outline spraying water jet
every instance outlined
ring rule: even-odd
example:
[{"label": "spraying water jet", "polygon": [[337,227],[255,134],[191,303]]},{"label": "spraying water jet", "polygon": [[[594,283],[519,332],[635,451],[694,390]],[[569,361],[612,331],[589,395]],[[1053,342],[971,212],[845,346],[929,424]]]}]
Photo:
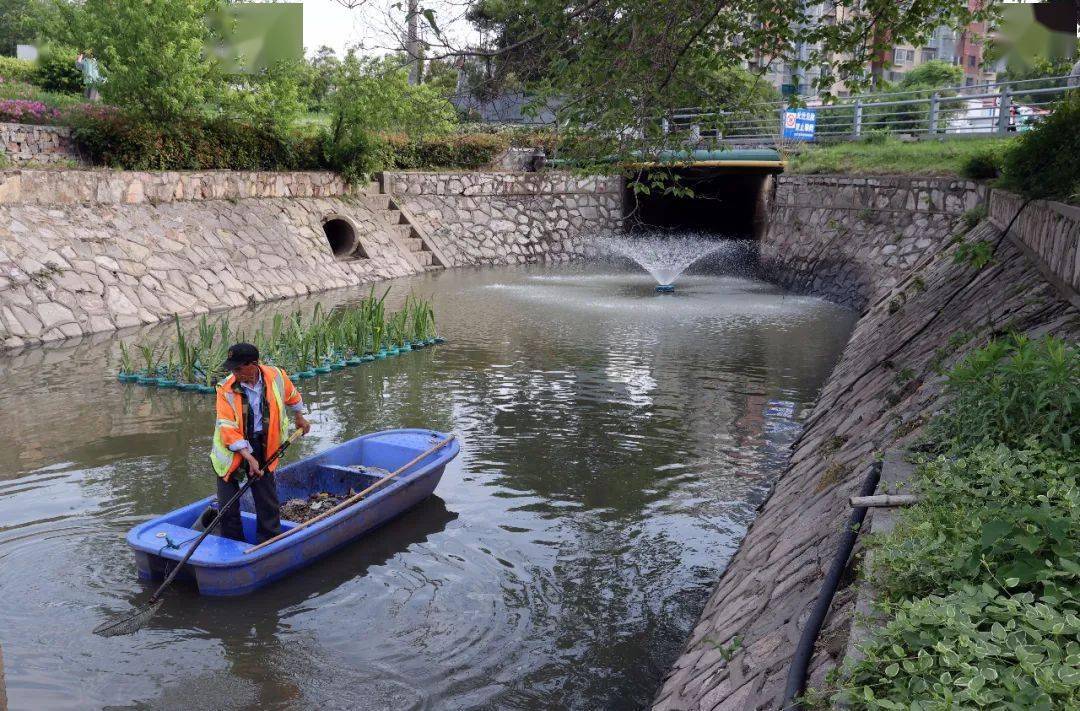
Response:
[{"label": "spraying water jet", "polygon": [[659,293],[671,293],[675,291],[675,282],[690,266],[708,257],[720,262],[720,267],[726,271],[733,271],[744,262],[750,242],[746,240],[725,239],[691,233],[673,237],[663,232],[648,232],[616,237],[601,238],[597,242],[600,249],[608,253],[629,259],[647,271],[658,282],[655,291]]}]

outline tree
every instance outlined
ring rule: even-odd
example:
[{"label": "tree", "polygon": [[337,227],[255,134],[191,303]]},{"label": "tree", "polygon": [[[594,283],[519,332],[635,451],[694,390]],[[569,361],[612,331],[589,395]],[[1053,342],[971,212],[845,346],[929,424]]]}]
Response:
[{"label": "tree", "polygon": [[932,60],[919,65],[907,73],[900,82],[900,87],[904,89],[932,89],[957,86],[963,83],[963,68],[941,60]]},{"label": "tree", "polygon": [[39,37],[44,25],[52,13],[51,7],[40,0],[0,0],[0,56],[10,56],[15,54],[17,44],[29,43]]},{"label": "tree", "polygon": [[708,92],[720,72],[736,70],[765,57],[804,69],[828,67],[815,87],[827,97],[831,82],[842,81],[855,88],[869,84],[864,68],[888,46],[898,43],[922,44],[942,24],[959,27],[990,15],[987,6],[970,10],[968,0],[922,0],[916,3],[898,3],[893,0],[836,0],[825,5],[792,0],[478,0],[468,15],[485,40],[481,48],[455,47],[444,35],[430,43],[429,58],[462,57],[493,64],[492,77],[515,75],[540,104],[555,98],[560,102],[559,121],[608,138],[598,151],[637,148],[656,140],[659,118],[677,107],[713,102]]},{"label": "tree", "polygon": [[330,92],[333,85],[333,78],[341,66],[341,62],[332,48],[324,45],[317,50],[315,55],[308,63],[310,70],[304,73],[304,88],[311,110],[323,110]]},{"label": "tree", "polygon": [[70,46],[94,49],[108,81],[100,88],[104,99],[111,103],[158,120],[170,120],[201,109],[208,103],[219,100],[225,89],[224,80],[204,51],[211,33],[205,19],[208,13],[219,5],[218,0],[86,0],[81,4],[63,5],[62,12],[64,19],[56,31],[60,36],[52,38]]}]

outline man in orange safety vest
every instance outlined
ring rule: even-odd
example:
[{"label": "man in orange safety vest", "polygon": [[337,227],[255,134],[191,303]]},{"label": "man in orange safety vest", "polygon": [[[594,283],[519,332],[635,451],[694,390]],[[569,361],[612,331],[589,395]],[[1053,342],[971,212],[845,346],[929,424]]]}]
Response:
[{"label": "man in orange safety vest", "polygon": [[[273,454],[287,437],[289,426],[285,410],[290,409],[296,427],[306,434],[312,427],[305,417],[303,399],[283,369],[260,363],[258,347],[248,343],[237,343],[229,348],[227,359],[221,367],[232,374],[217,386],[216,421],[211,457],[217,476],[217,497],[219,504],[228,501],[238,491],[245,476],[253,478],[251,489],[256,511],[256,542],[262,542],[280,533],[279,501],[273,472],[278,462],[265,466],[266,459]],[[220,535],[241,541],[245,540],[238,503],[223,514],[220,526]]]}]

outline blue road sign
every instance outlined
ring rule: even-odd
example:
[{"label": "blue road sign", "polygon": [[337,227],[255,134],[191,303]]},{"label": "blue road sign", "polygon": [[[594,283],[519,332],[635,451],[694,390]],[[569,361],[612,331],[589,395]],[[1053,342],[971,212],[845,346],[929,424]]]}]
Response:
[{"label": "blue road sign", "polygon": [[802,108],[784,111],[782,137],[788,139],[807,141],[813,141],[816,127],[816,113],[815,109]]}]

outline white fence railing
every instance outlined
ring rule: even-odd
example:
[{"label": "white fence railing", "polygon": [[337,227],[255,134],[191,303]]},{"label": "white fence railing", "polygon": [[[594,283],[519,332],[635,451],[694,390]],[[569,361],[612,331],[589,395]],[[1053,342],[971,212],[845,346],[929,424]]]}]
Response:
[{"label": "white fence railing", "polygon": [[[803,104],[816,113],[815,141],[840,141],[857,139],[872,131],[885,131],[922,138],[958,134],[991,136],[1029,129],[1038,119],[1051,111],[1053,103],[1075,87],[1079,77],[1053,77],[961,87],[876,93],[840,99],[828,104],[809,98]],[[735,111],[705,107],[676,109],[661,120],[662,131],[672,139],[691,144],[707,141],[737,144],[775,143],[780,137],[783,113],[789,108],[786,103],[753,104]]]}]

